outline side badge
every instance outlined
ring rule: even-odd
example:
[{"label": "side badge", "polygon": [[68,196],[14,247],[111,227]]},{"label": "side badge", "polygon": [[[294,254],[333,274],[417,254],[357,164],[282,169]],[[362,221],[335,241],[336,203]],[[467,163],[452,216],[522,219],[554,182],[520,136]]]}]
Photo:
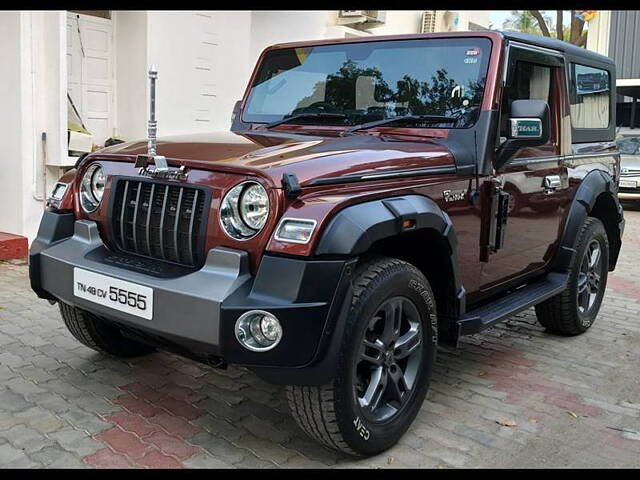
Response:
[{"label": "side badge", "polygon": [[450,202],[464,200],[467,192],[467,189],[464,189],[460,190],[447,190],[443,191],[443,196],[445,200],[445,202]]},{"label": "side badge", "polygon": [[511,134],[511,138],[517,139],[520,138],[538,138],[542,137],[542,122],[540,119],[532,118],[510,118]]}]

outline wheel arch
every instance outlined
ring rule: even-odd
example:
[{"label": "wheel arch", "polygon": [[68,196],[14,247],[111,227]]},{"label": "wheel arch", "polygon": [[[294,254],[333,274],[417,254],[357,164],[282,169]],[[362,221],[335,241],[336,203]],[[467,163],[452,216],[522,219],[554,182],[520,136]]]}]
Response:
[{"label": "wheel arch", "polygon": [[609,271],[614,271],[621,246],[621,239],[624,226],[623,211],[617,197],[617,188],[614,180],[607,172],[600,170],[594,170],[585,176],[578,188],[569,209],[565,223],[558,251],[553,263],[553,269],[559,271],[567,271],[574,251],[580,226],[588,216],[597,218],[604,224],[610,246]]},{"label": "wheel arch", "polygon": [[430,198],[419,195],[407,195],[366,202],[348,207],[337,213],[327,226],[316,248],[316,255],[336,255],[359,256],[375,254],[401,259],[415,265],[428,279],[436,298],[441,338],[445,341],[449,336],[451,326],[465,311],[465,291],[461,281],[458,268],[456,232],[449,216]]}]

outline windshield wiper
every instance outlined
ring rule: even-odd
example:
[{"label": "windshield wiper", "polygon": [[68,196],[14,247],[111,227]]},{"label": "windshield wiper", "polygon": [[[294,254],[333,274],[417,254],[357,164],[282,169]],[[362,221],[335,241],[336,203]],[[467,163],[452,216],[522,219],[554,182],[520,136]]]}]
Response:
[{"label": "windshield wiper", "polygon": [[397,122],[406,122],[411,121],[417,123],[421,122],[438,123],[451,123],[457,121],[459,118],[436,115],[405,115],[407,116],[402,116],[384,119],[382,120],[374,121],[354,126],[343,131],[342,136],[350,134],[357,131],[385,125]]},{"label": "windshield wiper", "polygon": [[285,118],[263,125],[263,128],[268,129],[283,124],[289,123],[296,120],[301,119],[311,119],[318,118],[327,119],[331,118],[336,119],[346,119],[347,115],[339,113],[302,113]]}]

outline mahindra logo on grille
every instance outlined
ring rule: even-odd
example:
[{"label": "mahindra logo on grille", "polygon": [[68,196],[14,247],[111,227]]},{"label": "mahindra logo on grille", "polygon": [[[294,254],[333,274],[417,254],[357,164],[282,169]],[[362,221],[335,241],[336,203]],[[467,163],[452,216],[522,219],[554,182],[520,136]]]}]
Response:
[{"label": "mahindra logo on grille", "polygon": [[148,177],[152,178],[156,178],[172,180],[186,180],[188,177],[188,173],[183,165],[178,169],[171,169],[164,171],[156,169],[152,170],[147,168],[141,168],[137,171],[139,175]]},{"label": "mahindra logo on grille", "polygon": [[[134,166],[138,168],[138,174],[142,176],[171,180],[186,180],[188,176],[188,173],[184,164],[177,169],[171,169],[168,165],[165,157],[157,155],[152,157],[145,155],[138,155]],[[153,159],[156,167],[155,169],[150,169],[148,166],[148,160]]]}]

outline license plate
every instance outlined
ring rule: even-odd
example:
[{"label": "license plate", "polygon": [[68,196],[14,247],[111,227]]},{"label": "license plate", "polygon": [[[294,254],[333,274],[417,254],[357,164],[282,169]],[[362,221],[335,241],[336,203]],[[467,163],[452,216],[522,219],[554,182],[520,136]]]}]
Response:
[{"label": "license plate", "polygon": [[619,184],[620,187],[627,188],[636,188],[637,186],[637,182],[634,180],[626,180],[620,179]]},{"label": "license plate", "polygon": [[133,315],[151,320],[153,312],[153,289],[151,288],[78,268],[74,268],[74,296]]}]

